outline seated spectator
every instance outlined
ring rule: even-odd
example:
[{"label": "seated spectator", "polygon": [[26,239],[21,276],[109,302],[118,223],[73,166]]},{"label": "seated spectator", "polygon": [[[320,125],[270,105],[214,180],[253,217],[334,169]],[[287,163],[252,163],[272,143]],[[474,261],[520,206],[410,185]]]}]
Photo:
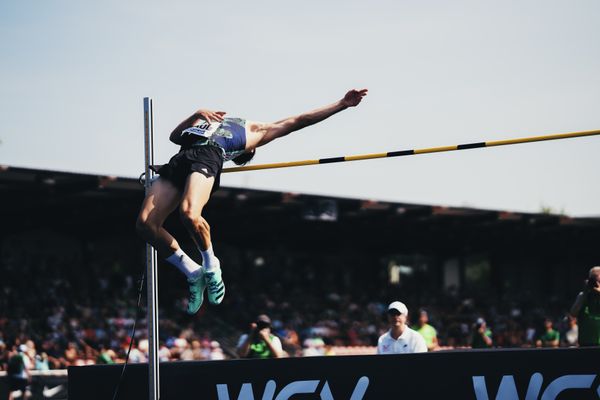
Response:
[{"label": "seated spectator", "polygon": [[115,362],[114,360],[116,356],[114,351],[110,349],[106,349],[103,345],[97,355],[96,363],[99,364],[114,364]]},{"label": "seated spectator", "polygon": [[439,347],[438,342],[436,329],[432,326],[428,324],[429,320],[427,311],[422,308],[419,312],[419,318],[417,323],[417,327],[416,331],[425,339],[425,342],[429,351],[434,351]]},{"label": "seated spectator", "polygon": [[577,319],[569,314],[566,318],[567,318],[567,329],[562,336],[562,345],[566,347],[576,347],[578,343],[578,328]]},{"label": "seated spectator", "polygon": [[1,338],[0,340],[0,371],[5,371],[8,363],[8,354],[7,347],[5,343]]},{"label": "seated spectator", "polygon": [[549,318],[544,318],[544,329],[542,333],[538,339],[536,343],[536,347],[549,347],[554,348],[559,347],[560,339],[560,335],[558,331],[553,328],[553,321]]},{"label": "seated spectator", "polygon": [[493,346],[492,334],[491,330],[487,326],[486,321],[482,318],[478,318],[476,322],[473,327],[472,337],[471,342],[471,347],[475,349],[490,348]]},{"label": "seated spectator", "polygon": [[37,354],[35,358],[35,362],[34,369],[40,371],[46,371],[50,370],[50,368],[48,356],[45,352],[40,353],[42,354]]},{"label": "seated spectator", "polygon": [[219,342],[214,340],[210,343],[211,347],[210,358],[212,360],[224,360],[225,358],[224,354]]},{"label": "seated spectator", "polygon": [[316,356],[321,356],[325,355],[325,343],[323,339],[319,337],[315,337],[313,338],[309,338],[304,341],[304,349],[302,355],[307,357]]}]

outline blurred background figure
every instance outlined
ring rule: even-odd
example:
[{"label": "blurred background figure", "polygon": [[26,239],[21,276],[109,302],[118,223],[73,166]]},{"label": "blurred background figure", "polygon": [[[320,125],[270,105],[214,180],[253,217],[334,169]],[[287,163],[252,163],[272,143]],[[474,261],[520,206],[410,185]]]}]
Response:
[{"label": "blurred background figure", "polygon": [[7,369],[7,373],[9,382],[9,393],[8,400],[12,400],[16,398],[20,398],[27,399],[31,397],[31,393],[29,385],[31,380],[30,370],[32,367],[32,361],[27,354],[28,348],[25,344],[19,344],[9,357]]},{"label": "blurred background figure", "polygon": [[224,360],[225,356],[219,342],[214,340],[210,342],[211,349],[210,356],[210,360]]},{"label": "blurred background figure", "polygon": [[49,359],[47,353],[43,352],[41,353],[36,355],[35,358],[35,362],[34,369],[37,370],[42,371],[46,371],[50,370]]},{"label": "blurred background figure", "polygon": [[472,337],[471,342],[471,347],[475,349],[490,348],[493,346],[492,334],[491,330],[487,326],[486,321],[482,318],[478,318],[476,322],[473,327]]},{"label": "blurred background figure", "polygon": [[308,338],[304,341],[303,346],[304,344],[304,349],[302,355],[305,356],[321,356],[325,355],[326,350],[325,346],[325,342],[322,338],[318,337]]},{"label": "blurred background figure", "polygon": [[96,363],[99,364],[114,364],[116,356],[115,352],[111,349],[106,347],[105,345],[101,345],[100,349],[97,355]]},{"label": "blurred background figure", "polygon": [[[144,363],[148,361],[147,357],[148,345],[148,339],[143,339],[139,341],[133,345],[129,357],[129,363]],[[128,348],[124,348],[125,354]]]},{"label": "blurred background figure", "polygon": [[577,319],[571,315],[567,315],[566,320],[567,324],[567,328],[562,336],[562,345],[565,347],[576,347],[578,343],[578,328]]},{"label": "blurred background figure", "polygon": [[558,331],[554,329],[553,325],[553,321],[549,318],[545,318],[543,323],[544,327],[541,334],[536,342],[536,347],[550,347],[555,348],[559,347],[560,341],[560,335]]},{"label": "blurred background figure", "polygon": [[578,342],[580,346],[600,346],[600,266],[596,266],[590,269],[588,278],[583,289],[577,297],[570,311],[571,316],[577,318],[579,330]]},{"label": "blurred background figure", "polygon": [[0,331],[0,371],[5,371],[7,366],[8,360],[8,353],[6,343],[2,340],[2,336]]},{"label": "blurred background figure", "polygon": [[256,321],[251,323],[249,333],[241,335],[237,348],[237,353],[242,358],[279,358],[283,356],[283,352],[281,342],[278,337],[271,333],[271,320],[266,314],[262,314],[257,317]]},{"label": "blurred background figure", "polygon": [[283,328],[278,330],[277,334],[281,339],[283,348],[286,353],[291,356],[302,355],[302,346],[300,342],[300,338],[297,331],[290,324],[286,324]]},{"label": "blurred background figure", "polygon": [[434,351],[439,347],[436,329],[429,324],[429,317],[427,311],[422,308],[419,312],[419,316],[417,324],[416,330],[424,339],[428,349],[428,351]]}]

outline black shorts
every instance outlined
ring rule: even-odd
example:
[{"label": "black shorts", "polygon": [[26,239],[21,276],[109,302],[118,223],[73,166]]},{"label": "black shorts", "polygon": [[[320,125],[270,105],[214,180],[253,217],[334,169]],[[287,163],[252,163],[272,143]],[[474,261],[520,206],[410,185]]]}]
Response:
[{"label": "black shorts", "polygon": [[171,158],[169,162],[156,169],[160,177],[172,183],[182,192],[184,191],[186,182],[189,175],[193,172],[198,172],[208,178],[213,177],[215,178],[211,193],[213,193],[220,187],[220,176],[223,165],[223,155],[222,150],[214,146],[208,145],[204,145],[182,150]]},{"label": "black shorts", "polygon": [[9,390],[11,391],[15,391],[19,390],[23,392],[24,392],[29,389],[28,388],[29,384],[28,379],[15,377],[16,376],[9,376]]}]

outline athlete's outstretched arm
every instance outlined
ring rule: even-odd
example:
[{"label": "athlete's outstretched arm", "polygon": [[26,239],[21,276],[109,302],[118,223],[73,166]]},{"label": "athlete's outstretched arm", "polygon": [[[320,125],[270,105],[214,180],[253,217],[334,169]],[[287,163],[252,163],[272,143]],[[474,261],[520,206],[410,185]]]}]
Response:
[{"label": "athlete's outstretched arm", "polygon": [[258,124],[254,127],[252,127],[259,137],[255,146],[258,147],[268,143],[276,138],[284,136],[290,133],[322,121],[339,112],[348,108],[357,106],[367,94],[367,89],[358,90],[354,89],[347,92],[341,100],[326,106],[320,108],[278,121],[272,124]]},{"label": "athlete's outstretched arm", "polygon": [[199,109],[190,116],[181,122],[171,133],[169,138],[171,142],[176,144],[181,145],[181,132],[186,129],[190,127],[195,126],[198,122],[200,120],[211,122],[215,121],[220,122],[222,121],[226,112],[222,111],[214,111],[202,109]]},{"label": "athlete's outstretched arm", "polygon": [[294,117],[287,118],[277,122],[278,123],[296,119],[298,123],[298,130],[317,123],[347,108],[357,106],[361,101],[364,96],[366,96],[368,90],[366,89],[358,90],[354,89],[347,92],[345,96],[341,100],[326,106],[307,112],[306,112]]}]

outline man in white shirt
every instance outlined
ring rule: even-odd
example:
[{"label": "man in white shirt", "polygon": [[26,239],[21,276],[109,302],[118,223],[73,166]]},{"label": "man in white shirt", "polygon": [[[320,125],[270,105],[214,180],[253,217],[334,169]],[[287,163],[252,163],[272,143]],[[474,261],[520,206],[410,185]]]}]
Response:
[{"label": "man in white shirt", "polygon": [[406,325],[408,313],[407,307],[401,301],[394,301],[388,307],[387,315],[391,330],[379,337],[377,354],[393,354],[414,353],[427,352],[427,347],[424,338],[417,332]]}]

